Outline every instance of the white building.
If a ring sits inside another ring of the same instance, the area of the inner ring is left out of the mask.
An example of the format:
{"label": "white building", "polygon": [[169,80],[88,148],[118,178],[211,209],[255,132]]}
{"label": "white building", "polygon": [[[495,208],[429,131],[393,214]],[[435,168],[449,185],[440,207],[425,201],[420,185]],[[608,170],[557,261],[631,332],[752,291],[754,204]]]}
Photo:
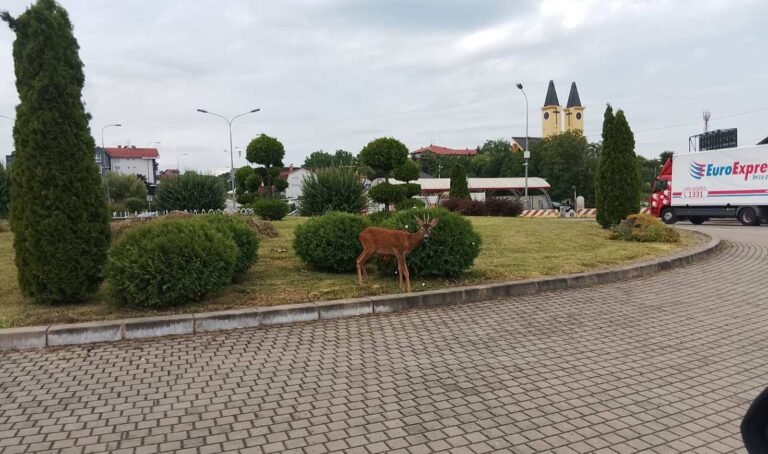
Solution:
{"label": "white building", "polygon": [[293,202],[297,201],[302,194],[302,187],[304,179],[309,175],[313,173],[309,170],[302,168],[297,168],[290,166],[282,171],[279,177],[288,180],[288,186],[285,192],[285,197],[288,201]]}
{"label": "white building", "polygon": [[115,148],[107,148],[105,149],[109,157],[109,162],[108,169],[114,172],[125,175],[141,175],[145,177],[147,182],[151,185],[157,184],[157,160],[159,157],[158,149],[152,148],[119,147]]}

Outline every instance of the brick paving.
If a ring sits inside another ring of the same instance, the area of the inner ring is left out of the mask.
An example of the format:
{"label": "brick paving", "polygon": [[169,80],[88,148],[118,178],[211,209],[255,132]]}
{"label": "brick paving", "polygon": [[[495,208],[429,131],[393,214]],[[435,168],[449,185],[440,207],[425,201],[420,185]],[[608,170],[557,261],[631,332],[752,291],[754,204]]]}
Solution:
{"label": "brick paving", "polygon": [[0,353],[0,452],[214,453],[218,452],[279,453],[469,453],[501,452],[606,453],[743,452],[737,426],[750,401],[768,382],[768,299],[765,288],[768,228],[706,227],[732,243],[719,258],[647,279],[521,298],[382,316],[327,321],[267,329],[33,351]]}

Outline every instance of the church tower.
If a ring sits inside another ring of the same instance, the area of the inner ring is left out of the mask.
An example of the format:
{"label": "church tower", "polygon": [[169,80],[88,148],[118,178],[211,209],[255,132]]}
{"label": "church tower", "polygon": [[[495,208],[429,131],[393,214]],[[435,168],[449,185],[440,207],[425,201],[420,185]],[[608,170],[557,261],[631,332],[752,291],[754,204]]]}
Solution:
{"label": "church tower", "polygon": [[581,104],[578,91],[575,82],[572,82],[566,108],[564,110],[565,131],[577,131],[583,134],[584,130],[584,122],[583,113],[585,108]]}
{"label": "church tower", "polygon": [[541,109],[542,111],[542,137],[545,138],[553,136],[561,133],[561,123],[560,119],[561,107],[558,100],[554,84],[552,80],[550,80],[544,105]]}

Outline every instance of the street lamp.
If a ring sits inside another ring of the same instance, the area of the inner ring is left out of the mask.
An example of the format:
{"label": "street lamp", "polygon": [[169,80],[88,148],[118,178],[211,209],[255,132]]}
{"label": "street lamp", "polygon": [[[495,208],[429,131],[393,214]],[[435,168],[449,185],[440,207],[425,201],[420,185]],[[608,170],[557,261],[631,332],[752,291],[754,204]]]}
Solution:
{"label": "street lamp", "polygon": [[213,115],[223,119],[228,123],[229,129],[230,148],[231,164],[230,177],[231,181],[232,199],[232,205],[233,211],[236,211],[235,190],[234,165],[234,152],[232,136],[232,123],[238,118],[248,114],[259,112],[260,108],[254,109],[235,116],[230,119],[218,114],[210,112],[206,110],[197,108],[197,111],[205,114]]}
{"label": "street lamp", "polygon": [[159,141],[155,141],[147,144],[146,148],[150,148],[153,145],[160,145],[163,143]]}
{"label": "street lamp", "polygon": [[529,144],[529,134],[528,130],[529,118],[529,111],[527,94],[525,92],[521,83],[517,83],[516,86],[523,94],[525,98],[526,104],[526,137],[524,154],[525,182],[525,198],[526,208],[530,209],[529,203],[528,192],[528,162],[530,158],[530,152],[528,148]]}
{"label": "street lamp", "polygon": [[[122,127],[122,124],[108,124],[103,127],[101,131],[101,137],[102,151],[106,160],[107,156],[104,141],[104,130],[109,127]],[[106,192],[107,202],[109,202],[110,198],[108,182],[107,174],[105,171],[104,175],[105,187]],[[111,170],[111,164],[110,167]]]}

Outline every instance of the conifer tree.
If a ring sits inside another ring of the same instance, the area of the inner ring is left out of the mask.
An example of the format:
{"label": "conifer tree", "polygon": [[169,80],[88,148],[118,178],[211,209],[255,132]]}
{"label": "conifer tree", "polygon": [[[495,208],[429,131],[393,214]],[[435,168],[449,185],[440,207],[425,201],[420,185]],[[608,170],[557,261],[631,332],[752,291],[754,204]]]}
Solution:
{"label": "conifer tree", "polygon": [[10,214],[20,289],[30,300],[46,303],[60,303],[80,300],[97,289],[102,279],[102,271],[110,238],[109,221],[104,192],[94,156],[94,143],[88,124],[89,118],[81,98],[84,82],[83,65],[78,54],[79,49],[67,12],[53,0],[38,0],[16,19],[5,11],[0,15],[16,34],[13,50],[17,91],[21,102],[17,107],[14,131],[15,157],[11,169],[12,197]]}
{"label": "conifer tree", "polygon": [[7,218],[8,214],[8,207],[10,200],[10,187],[8,175],[6,170],[2,163],[0,163],[0,219]]}
{"label": "conifer tree", "polygon": [[450,178],[450,188],[449,197],[457,199],[471,199],[464,167],[457,163],[453,167]]}
{"label": "conifer tree", "polygon": [[608,105],[605,112],[603,128],[603,150],[599,161],[596,179],[597,220],[605,229],[616,225],[629,215],[638,212],[640,207],[640,181],[638,163],[634,149],[635,145],[634,137],[623,111],[619,110],[614,116],[612,107]]}

